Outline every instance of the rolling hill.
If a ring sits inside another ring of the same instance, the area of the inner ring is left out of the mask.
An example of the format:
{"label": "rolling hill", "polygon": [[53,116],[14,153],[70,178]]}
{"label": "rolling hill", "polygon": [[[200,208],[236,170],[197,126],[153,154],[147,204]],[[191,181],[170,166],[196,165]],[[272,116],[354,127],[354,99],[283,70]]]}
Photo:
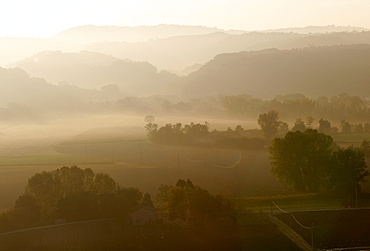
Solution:
{"label": "rolling hill", "polygon": [[142,42],[144,42],[150,39],[160,39],[174,36],[187,35],[195,35],[212,33],[217,31],[221,31],[221,29],[198,26],[174,25],[160,24],[162,25],[148,26],[138,26],[134,27],[122,26],[98,26],[90,25],[80,26],[68,29],[61,32],[52,37],[53,39],[70,41],[82,43],[88,43],[108,41]]}
{"label": "rolling hill", "polygon": [[370,97],[370,91],[369,87],[370,79],[370,45],[352,45],[348,46],[315,47],[303,49],[283,50],[272,49],[259,51],[222,54],[217,56],[199,70],[185,77],[184,96],[198,96],[223,94],[228,95],[235,95],[245,93],[255,97],[264,98],[271,98],[279,94],[301,93],[310,96],[332,96],[341,93],[347,93],[351,95],[358,95],[364,97]]}
{"label": "rolling hill", "polygon": [[357,44],[370,44],[370,32],[351,32],[311,33],[305,34],[282,32],[272,32],[268,33],[262,32],[251,32],[240,34],[231,34],[224,32],[217,32],[208,34],[180,36],[175,36],[167,38],[138,43],[131,43],[119,41],[113,42],[109,41],[89,44],[86,48],[87,50],[115,56],[122,59],[127,58],[137,61],[147,61],[154,65],[160,69],[167,69],[180,73],[185,67],[197,64],[203,64],[209,61],[218,54],[246,51],[260,50],[272,48],[283,49],[289,49],[319,46],[327,46]]}
{"label": "rolling hill", "polygon": [[60,51],[50,51],[37,54],[13,65],[26,71],[32,76],[45,78],[49,82],[56,84],[60,82],[65,82],[80,87],[89,89],[98,88],[108,85],[117,85],[124,95],[135,96],[162,94],[176,94],[180,92],[178,83],[180,78],[165,71],[159,71],[152,65],[146,62],[136,62],[129,60],[120,60],[114,57],[92,52],[83,51],[78,53],[64,53]]}

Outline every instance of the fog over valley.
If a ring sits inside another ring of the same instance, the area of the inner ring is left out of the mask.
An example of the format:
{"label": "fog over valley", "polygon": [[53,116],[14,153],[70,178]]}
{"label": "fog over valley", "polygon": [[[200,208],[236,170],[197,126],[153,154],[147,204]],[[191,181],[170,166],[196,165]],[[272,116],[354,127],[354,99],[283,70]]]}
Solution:
{"label": "fog over valley", "polygon": [[367,1],[268,1],[190,1],[182,3],[167,0],[151,1],[117,1],[93,2],[68,0],[58,3],[37,0],[8,2],[0,19],[3,24],[0,33],[0,250],[293,250],[370,250],[368,219],[370,215],[370,186],[368,182],[370,154],[370,22],[368,12],[370,6]]}

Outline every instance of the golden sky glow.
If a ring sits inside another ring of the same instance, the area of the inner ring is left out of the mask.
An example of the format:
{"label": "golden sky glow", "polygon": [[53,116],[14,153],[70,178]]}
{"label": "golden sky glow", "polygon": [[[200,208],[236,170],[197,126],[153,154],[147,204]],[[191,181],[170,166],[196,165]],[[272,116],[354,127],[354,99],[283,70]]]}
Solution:
{"label": "golden sky glow", "polygon": [[370,0],[257,0],[188,0],[184,1],[164,0],[137,0],[133,1],[123,0],[88,1],[68,0],[61,1],[39,0],[14,0],[1,3],[0,28],[0,36],[41,37],[46,37],[54,35],[62,30],[81,25],[107,25],[128,26],[166,24],[199,25],[229,29],[255,30],[294,27],[302,27],[312,25],[319,25],[358,26],[370,28]]}

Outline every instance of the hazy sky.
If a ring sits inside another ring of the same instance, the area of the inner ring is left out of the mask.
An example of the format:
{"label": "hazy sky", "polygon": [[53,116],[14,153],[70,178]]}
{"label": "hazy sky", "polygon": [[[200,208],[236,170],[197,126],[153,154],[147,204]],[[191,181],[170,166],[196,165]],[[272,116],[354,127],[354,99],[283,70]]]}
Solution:
{"label": "hazy sky", "polygon": [[92,0],[58,0],[54,1],[48,0],[10,0],[1,2],[0,27],[0,36],[27,36],[46,37],[54,35],[62,30],[81,25],[109,25],[128,26],[165,24],[175,24],[198,25],[228,29],[257,30],[266,29],[307,26],[312,25],[344,25],[359,26],[370,28],[370,0],[185,0],[106,0],[102,1]]}

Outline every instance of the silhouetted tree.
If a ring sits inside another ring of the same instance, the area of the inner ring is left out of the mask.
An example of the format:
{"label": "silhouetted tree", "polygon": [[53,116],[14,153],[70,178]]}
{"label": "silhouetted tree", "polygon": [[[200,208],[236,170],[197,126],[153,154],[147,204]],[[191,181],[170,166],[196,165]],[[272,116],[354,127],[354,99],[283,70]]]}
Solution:
{"label": "silhouetted tree", "polygon": [[228,212],[232,211],[231,204],[226,202],[226,200],[220,196],[213,196],[207,191],[193,184],[189,179],[186,182],[180,178],[175,186],[160,185],[158,198],[163,199],[162,201],[165,205],[172,219],[178,218],[188,220],[194,224],[202,224],[207,217],[214,217],[215,213]]}
{"label": "silhouetted tree", "polygon": [[370,133],[370,123],[365,123],[364,126],[364,132],[366,133]]}
{"label": "silhouetted tree", "polygon": [[258,120],[258,124],[260,125],[263,132],[266,138],[269,139],[273,138],[278,132],[280,124],[278,111],[272,110],[267,113],[261,114],[260,113]]}
{"label": "silhouetted tree", "polygon": [[360,146],[360,149],[364,152],[365,156],[366,157],[370,157],[370,141],[368,140],[363,140]]}
{"label": "silhouetted tree", "polygon": [[331,147],[333,143],[333,139],[329,136],[319,132],[316,130],[308,129],[303,132],[298,131],[294,132],[288,132],[284,138],[275,138],[272,143],[269,149],[272,168],[272,172],[281,182],[294,187],[298,191],[302,192],[306,191],[315,192],[319,191],[327,175],[328,163],[331,157]]}
{"label": "silhouetted tree", "polygon": [[350,123],[344,120],[341,121],[341,126],[342,130],[341,132],[345,134],[348,134],[352,132],[352,129]]}
{"label": "silhouetted tree", "polygon": [[319,122],[319,126],[318,131],[321,133],[327,134],[331,134],[332,133],[332,129],[331,124],[328,120],[320,119]]}
{"label": "silhouetted tree", "polygon": [[40,208],[41,216],[42,219],[49,220],[54,217],[53,213],[55,212],[58,201],[62,196],[63,194],[62,184],[59,176],[54,172],[48,172],[44,171],[36,174],[29,179],[26,188],[25,195],[31,196],[36,199],[37,203]]}
{"label": "silhouetted tree", "polygon": [[176,184],[176,186],[181,187],[186,187],[187,185],[186,181],[181,179],[179,179]]}
{"label": "silhouetted tree", "polygon": [[112,193],[116,192],[116,191],[118,187],[117,183],[107,174],[101,173],[99,173],[95,175],[94,182],[92,186],[92,192],[99,195],[99,194],[103,194]]}
{"label": "silhouetted tree", "polygon": [[308,129],[312,129],[312,124],[314,120],[315,119],[311,116],[307,116],[306,118],[306,122]]}
{"label": "silhouetted tree", "polygon": [[76,166],[65,167],[49,172],[37,173],[29,179],[26,189],[25,194],[17,200],[15,209],[20,212],[24,211],[23,215],[33,215],[36,220],[38,214],[33,212],[39,211],[40,220],[44,222],[49,222],[54,219],[59,218],[64,218],[70,221],[108,217],[123,217],[128,214],[131,209],[139,204],[142,196],[141,192],[136,188],[120,188],[116,182],[107,174],[101,173],[95,174],[90,168],[82,169]]}
{"label": "silhouetted tree", "polygon": [[295,123],[293,127],[292,128],[293,133],[295,131],[302,131],[302,132],[306,130],[307,129],[305,125],[304,121],[303,121],[299,118],[298,118]]}
{"label": "silhouetted tree", "polygon": [[152,202],[151,195],[149,193],[145,193],[142,201],[141,205],[146,206],[154,207],[153,200]]}
{"label": "silhouetted tree", "polygon": [[36,199],[33,197],[29,195],[22,195],[16,200],[14,209],[12,211],[12,218],[15,224],[20,225],[27,227],[35,225],[40,222],[41,216],[41,211]]}
{"label": "silhouetted tree", "polygon": [[369,171],[367,170],[367,166],[364,154],[361,150],[357,150],[351,147],[344,150],[340,149],[333,153],[333,158],[331,174],[331,182],[332,188],[336,193],[343,194],[350,194],[354,195],[356,192],[360,192],[361,188],[359,182],[365,182],[365,177],[369,175]]}
{"label": "silhouetted tree", "polygon": [[359,124],[355,124],[353,130],[354,133],[363,133],[364,131],[363,125],[361,123]]}
{"label": "silhouetted tree", "polygon": [[155,117],[152,115],[148,115],[143,119],[148,123],[153,123],[155,121]]}

